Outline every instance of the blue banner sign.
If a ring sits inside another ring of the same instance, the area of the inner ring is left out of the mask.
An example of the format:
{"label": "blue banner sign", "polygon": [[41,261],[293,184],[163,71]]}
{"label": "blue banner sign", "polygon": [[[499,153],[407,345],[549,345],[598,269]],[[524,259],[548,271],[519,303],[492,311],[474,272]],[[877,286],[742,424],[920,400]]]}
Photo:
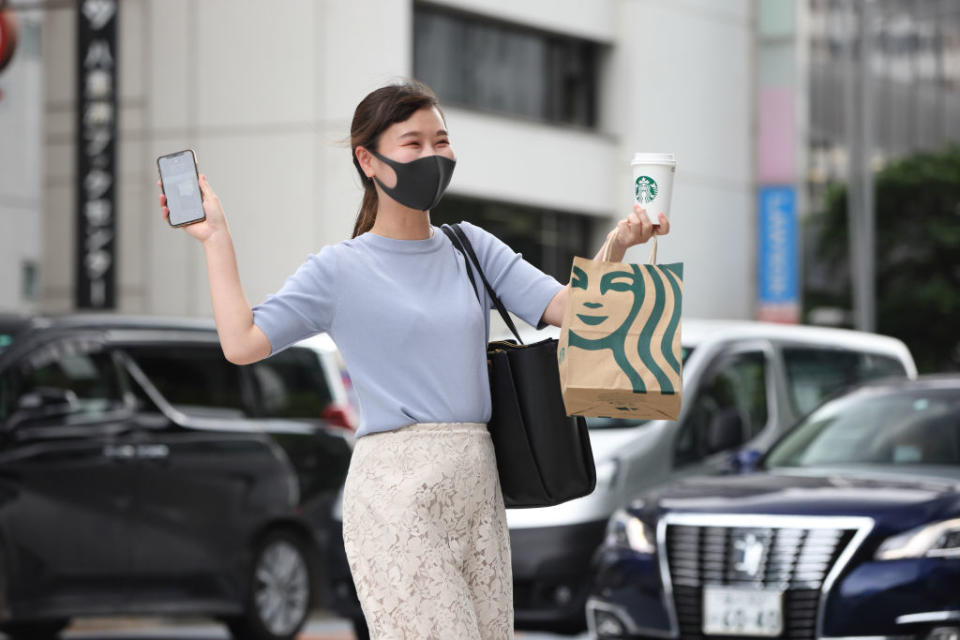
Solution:
{"label": "blue banner sign", "polygon": [[792,186],[772,186],[759,189],[758,216],[758,301],[759,305],[799,305],[798,230],[796,191]]}

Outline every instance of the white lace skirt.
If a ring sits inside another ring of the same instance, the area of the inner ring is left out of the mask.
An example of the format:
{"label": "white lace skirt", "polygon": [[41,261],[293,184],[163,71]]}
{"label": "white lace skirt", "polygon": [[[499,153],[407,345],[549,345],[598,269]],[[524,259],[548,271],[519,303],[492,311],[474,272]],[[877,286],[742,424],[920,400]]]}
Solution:
{"label": "white lace skirt", "polygon": [[484,423],[420,423],[392,431],[363,436],[356,441],[343,495],[343,535],[348,561],[361,605],[373,640],[498,640],[513,638],[512,572],[508,532],[492,442]]}

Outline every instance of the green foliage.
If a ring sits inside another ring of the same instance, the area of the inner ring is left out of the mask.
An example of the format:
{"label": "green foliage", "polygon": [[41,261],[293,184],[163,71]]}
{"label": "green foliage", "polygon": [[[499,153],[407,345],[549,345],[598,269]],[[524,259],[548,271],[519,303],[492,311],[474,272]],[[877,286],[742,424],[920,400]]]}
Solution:
{"label": "green foliage", "polygon": [[[876,175],[876,254],[877,332],[900,338],[909,346],[921,372],[960,369],[960,146],[952,145],[940,152],[916,154],[890,164]],[[810,220],[816,229],[816,258],[836,277],[833,286],[804,292],[806,309],[824,305],[852,308],[848,253],[849,249],[845,186],[834,186],[827,192],[824,208]]]}

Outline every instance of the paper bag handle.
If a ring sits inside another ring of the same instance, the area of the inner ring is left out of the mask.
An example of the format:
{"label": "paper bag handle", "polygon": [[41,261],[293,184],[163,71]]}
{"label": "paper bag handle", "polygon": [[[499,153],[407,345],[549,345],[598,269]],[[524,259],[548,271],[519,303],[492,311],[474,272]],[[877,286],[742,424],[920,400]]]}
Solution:
{"label": "paper bag handle", "polygon": [[[619,228],[615,226],[613,233],[609,234],[600,252],[602,262],[609,262],[609,255],[611,247],[619,232]],[[656,265],[657,257],[657,234],[652,235],[653,244],[650,255],[647,263],[651,265]]]}

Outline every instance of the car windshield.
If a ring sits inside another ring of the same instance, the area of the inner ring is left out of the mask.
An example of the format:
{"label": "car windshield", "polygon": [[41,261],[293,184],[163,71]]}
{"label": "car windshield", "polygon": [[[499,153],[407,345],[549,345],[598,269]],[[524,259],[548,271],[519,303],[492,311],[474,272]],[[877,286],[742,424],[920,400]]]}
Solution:
{"label": "car windshield", "polygon": [[[608,429],[618,429],[631,428],[646,424],[650,420],[636,419],[630,419],[606,417],[585,417],[586,426],[591,430]],[[685,362],[694,348],[684,346],[681,353],[682,361]]]}
{"label": "car windshield", "polygon": [[880,389],[864,390],[829,401],[811,414],[792,430],[767,456],[764,466],[769,469],[796,467],[800,468],[864,465],[900,466],[919,465],[960,467],[960,389],[929,389],[899,390]]}

